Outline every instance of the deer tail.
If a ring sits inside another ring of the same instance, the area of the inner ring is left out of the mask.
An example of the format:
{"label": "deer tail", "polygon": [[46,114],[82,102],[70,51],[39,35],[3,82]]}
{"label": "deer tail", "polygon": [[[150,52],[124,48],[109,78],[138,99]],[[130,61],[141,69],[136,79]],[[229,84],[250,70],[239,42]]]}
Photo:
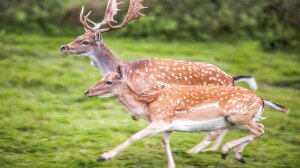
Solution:
{"label": "deer tail", "polygon": [[283,113],[287,113],[290,111],[288,109],[283,106],[268,100],[263,99],[264,105],[268,106],[278,111],[285,112]]}
{"label": "deer tail", "polygon": [[253,91],[256,91],[258,87],[255,79],[253,76],[234,76],[233,79],[234,83],[239,82],[246,82],[250,87]]}

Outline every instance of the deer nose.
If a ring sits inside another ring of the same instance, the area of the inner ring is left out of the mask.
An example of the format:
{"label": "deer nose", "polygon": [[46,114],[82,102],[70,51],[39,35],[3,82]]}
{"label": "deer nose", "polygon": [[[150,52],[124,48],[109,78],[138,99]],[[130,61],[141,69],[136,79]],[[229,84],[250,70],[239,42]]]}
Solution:
{"label": "deer nose", "polygon": [[85,95],[86,95],[91,92],[89,89],[85,91]]}
{"label": "deer nose", "polygon": [[67,48],[67,46],[66,45],[62,45],[61,47],[61,51],[65,51]]}

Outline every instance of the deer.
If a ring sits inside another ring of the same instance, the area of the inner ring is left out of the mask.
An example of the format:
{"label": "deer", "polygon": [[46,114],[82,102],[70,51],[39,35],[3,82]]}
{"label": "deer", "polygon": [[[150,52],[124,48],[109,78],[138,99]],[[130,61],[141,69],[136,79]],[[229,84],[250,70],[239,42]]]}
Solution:
{"label": "deer", "polygon": [[265,133],[263,124],[257,122],[261,117],[265,105],[282,112],[288,112],[288,109],[278,104],[261,98],[249,90],[241,87],[225,86],[206,86],[196,85],[192,86],[184,85],[178,85],[163,89],[154,95],[140,95],[134,91],[124,78],[121,67],[118,66],[116,72],[110,73],[102,79],[95,85],[86,91],[85,95],[89,97],[107,97],[114,96],[135,115],[149,122],[149,125],[144,129],[133,135],[123,143],[116,147],[102,154],[97,160],[101,162],[112,158],[133,143],[137,141],[162,132],[162,138],[168,159],[168,168],[174,168],[175,164],[171,149],[169,142],[172,132],[176,131],[189,132],[210,131],[224,129],[237,129],[249,131],[247,136],[227,142],[222,148],[222,158],[225,159],[230,149],[233,149],[233,153],[236,160],[245,163],[242,153],[247,144],[262,136]]}
{"label": "deer", "polygon": [[[85,16],[84,7],[82,7],[79,17],[80,22],[83,26],[85,30],[84,34],[80,36],[71,43],[61,46],[61,51],[66,54],[72,54],[82,56],[86,56],[91,60],[91,65],[97,67],[103,76],[115,71],[118,65],[124,67],[124,77],[130,86],[135,89],[136,92],[142,95],[154,95],[164,88],[176,85],[209,85],[232,86],[238,82],[246,82],[254,91],[258,88],[254,77],[250,76],[235,76],[233,77],[223,71],[219,68],[211,64],[204,62],[182,60],[160,59],[153,58],[137,60],[132,62],[121,61],[111,53],[104,43],[102,33],[104,33],[123,28],[132,20],[136,20],[143,16],[142,11],[145,8],[143,4],[145,0],[130,0],[128,11],[123,22],[117,25],[114,17],[120,9],[117,7],[123,2],[119,2],[116,0],[109,0],[105,13],[104,18],[101,22],[97,23],[88,18],[92,11],[90,11]],[[216,140],[213,146],[206,150],[218,150],[223,138],[227,132],[227,129],[208,133],[205,139],[194,148],[187,152],[194,154],[209,146],[214,140]],[[132,115],[133,120],[138,120],[138,117]]]}

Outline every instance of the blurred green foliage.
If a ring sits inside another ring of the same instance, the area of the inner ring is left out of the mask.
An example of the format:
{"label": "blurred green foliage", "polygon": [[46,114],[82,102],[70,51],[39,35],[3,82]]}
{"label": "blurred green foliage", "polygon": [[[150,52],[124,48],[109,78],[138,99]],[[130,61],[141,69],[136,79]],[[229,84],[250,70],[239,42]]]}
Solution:
{"label": "blurred green foliage", "polygon": [[62,6],[57,0],[37,1],[39,0],[25,0],[27,1],[19,0],[0,0],[0,15],[1,19],[0,26],[2,31],[17,32],[17,33],[22,32],[40,32],[38,33],[44,32],[55,33],[55,26],[56,18],[61,14]]}
{"label": "blurred green foliage", "polygon": [[[233,41],[237,39],[259,39],[263,48],[269,50],[290,47],[299,47],[300,43],[300,0],[269,0],[265,1],[257,0],[190,0],[183,1],[179,0],[146,0],[146,5],[148,8],[143,12],[147,15],[141,19],[138,23],[130,24],[123,30],[118,31],[115,35],[139,38],[156,38],[168,40],[183,40],[187,41],[194,40],[213,40],[217,39]],[[35,0],[29,0],[25,1],[21,0],[0,0],[0,16],[2,20],[0,24],[0,30],[7,32],[33,32],[44,33],[52,35],[69,35],[82,29],[78,21],[78,17],[81,5],[85,5],[89,9],[93,10],[93,17],[96,21],[100,21],[105,10],[106,4],[106,0],[91,0],[87,1],[77,0],[74,1],[68,0],[61,1],[57,0],[45,0],[41,1]],[[121,13],[126,13],[126,2]],[[119,20],[121,16],[116,16]]]}

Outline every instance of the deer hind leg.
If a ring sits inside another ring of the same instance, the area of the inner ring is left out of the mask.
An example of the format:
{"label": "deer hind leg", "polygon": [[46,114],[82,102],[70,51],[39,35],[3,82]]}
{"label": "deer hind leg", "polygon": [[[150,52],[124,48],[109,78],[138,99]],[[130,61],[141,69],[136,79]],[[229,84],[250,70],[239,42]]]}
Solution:
{"label": "deer hind leg", "polygon": [[219,149],[219,147],[221,144],[225,136],[228,132],[228,129],[222,129],[220,133],[220,134],[217,135],[215,140],[213,146],[209,147],[211,148],[205,149],[202,151],[215,151]]}
{"label": "deer hind leg", "polygon": [[246,147],[246,145],[255,139],[263,135],[264,134],[264,130],[261,128],[263,127],[262,124],[258,124],[251,121],[250,123],[246,124],[240,124],[241,126],[245,126],[250,132],[250,134],[249,135],[239,139],[227,142],[222,148],[222,158],[225,159],[228,153],[229,149],[236,147],[234,152],[235,156],[235,157],[238,161],[245,162],[241,154],[242,150]]}
{"label": "deer hind leg", "polygon": [[176,167],[175,164],[172,153],[169,141],[170,139],[171,133],[173,132],[169,131],[165,131],[167,132],[163,132],[162,138],[163,140],[164,146],[165,144],[165,149],[167,154],[168,160],[168,168],[174,168]]}
{"label": "deer hind leg", "polygon": [[103,153],[97,160],[99,162],[104,161],[110,159],[119,153],[127,147],[133,143],[137,141],[153,135],[162,131],[163,131],[163,129],[166,125],[162,123],[152,123],[149,125],[144,129],[137,133],[133,135],[127,140],[123,143],[113,149],[108,151],[108,152]]}
{"label": "deer hind leg", "polygon": [[250,142],[247,142],[243,143],[239,145],[236,146],[233,150],[234,158],[240,162],[242,163],[246,163],[246,162],[243,158],[242,154],[241,154],[244,149],[249,143]]}
{"label": "deer hind leg", "polygon": [[[241,154],[244,149],[249,143],[250,142],[246,142],[246,143],[241,144],[237,146],[233,149],[234,158],[242,163],[246,163],[246,162],[243,157],[242,154]],[[264,135],[264,130],[263,132],[264,125],[259,123],[256,123],[256,125],[260,128],[259,132],[260,130]]]}
{"label": "deer hind leg", "polygon": [[[199,143],[188,151],[186,151],[190,154],[195,154],[201,151],[213,151],[217,150],[221,143],[228,130],[226,129],[220,129],[218,130],[212,131],[206,134],[206,137]],[[214,144],[211,148],[205,149],[206,148],[211,144],[215,139],[215,143]]]}

